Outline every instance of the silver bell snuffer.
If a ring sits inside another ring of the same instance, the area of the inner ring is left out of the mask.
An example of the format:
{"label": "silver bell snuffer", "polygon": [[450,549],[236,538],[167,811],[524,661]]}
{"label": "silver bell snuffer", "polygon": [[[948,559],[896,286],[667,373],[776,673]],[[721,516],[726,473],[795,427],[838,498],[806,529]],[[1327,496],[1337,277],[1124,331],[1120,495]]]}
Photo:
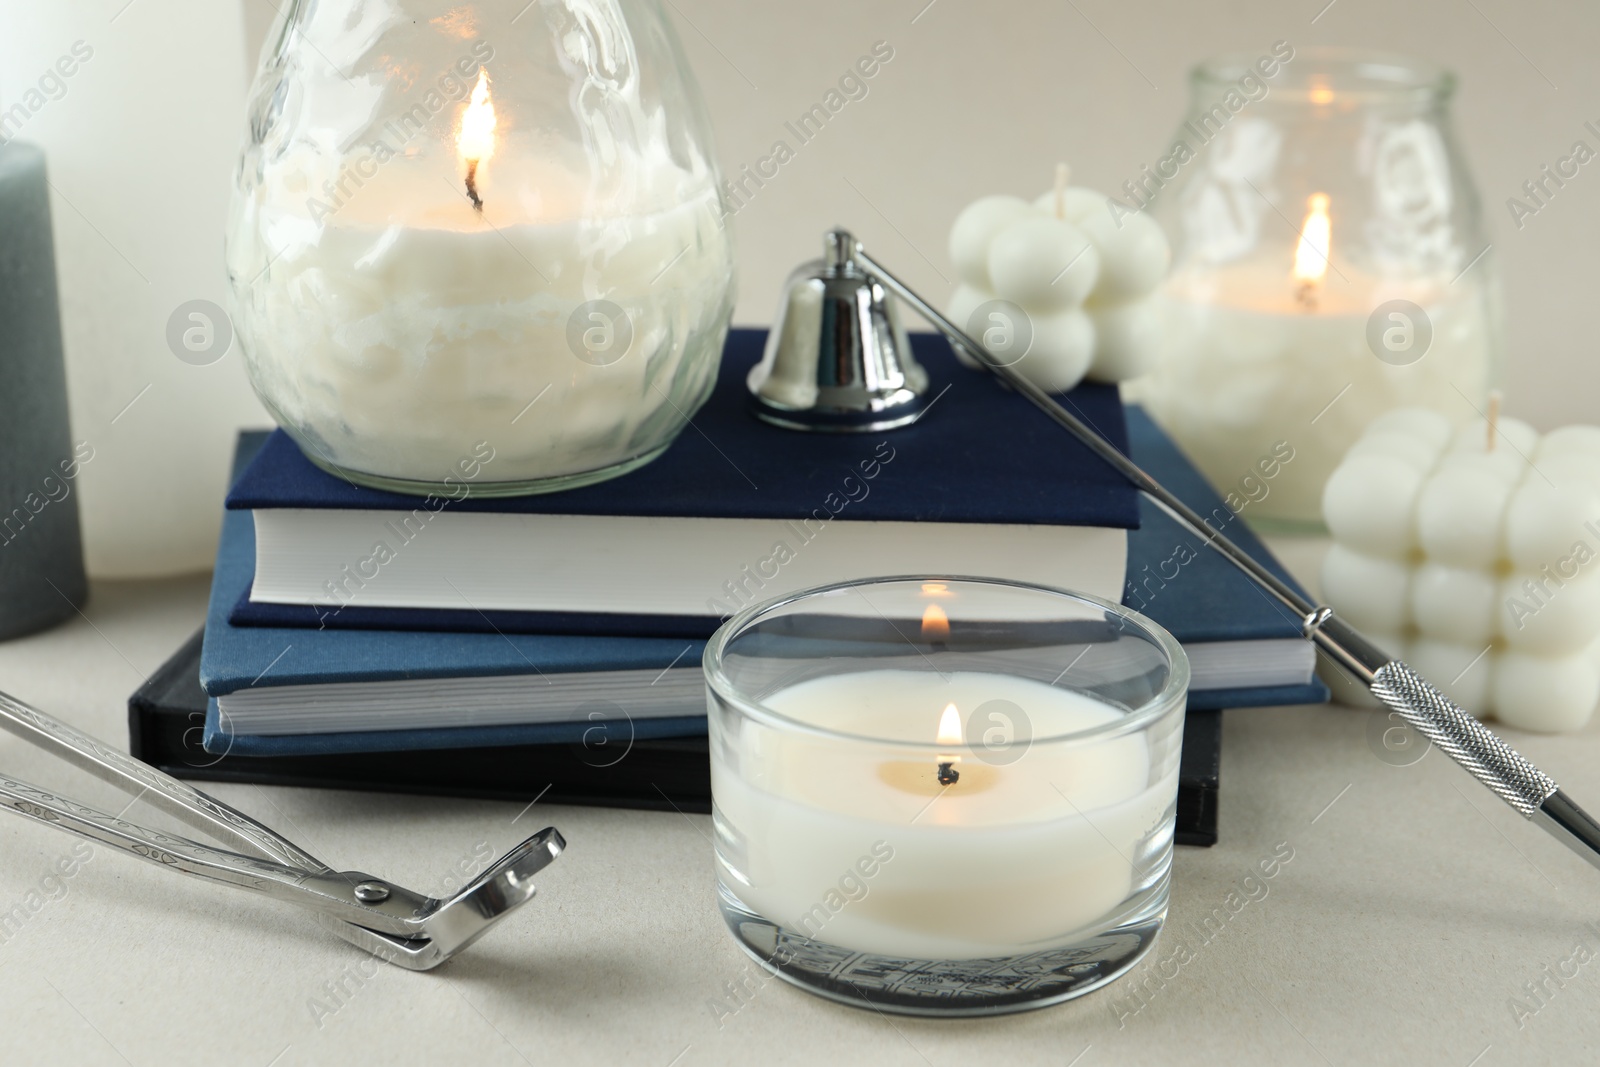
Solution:
{"label": "silver bell snuffer", "polygon": [[881,430],[915,421],[929,407],[927,373],[915,362],[890,294],[903,300],[961,350],[1024,397],[1130,481],[1141,492],[1299,617],[1303,634],[1380,701],[1523,816],[1537,823],[1596,867],[1600,867],[1600,826],[1547,775],[1403,662],[1388,655],[1327,607],[1315,604],[1284,583],[1012,365],[1004,364],[871,256],[849,232],[836,228],[825,234],[823,260],[805,264],[791,276],[765,356],[748,378],[757,413],[769,423],[801,430]]}
{"label": "silver bell snuffer", "polygon": [[754,413],[763,420],[785,428],[816,432],[877,432],[914,422],[929,405],[929,376],[914,356],[896,304],[881,282],[863,270],[856,258],[858,246],[844,230],[829,231],[822,258],[802,264],[787,279],[777,321],[769,334],[763,358],[747,378]]}

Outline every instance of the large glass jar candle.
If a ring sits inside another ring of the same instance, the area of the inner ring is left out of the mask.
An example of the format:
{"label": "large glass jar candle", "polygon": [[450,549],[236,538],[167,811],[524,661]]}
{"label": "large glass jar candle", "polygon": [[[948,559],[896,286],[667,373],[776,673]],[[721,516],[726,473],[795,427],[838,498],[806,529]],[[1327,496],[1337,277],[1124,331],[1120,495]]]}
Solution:
{"label": "large glass jar candle", "polygon": [[284,4],[254,87],[227,245],[235,318],[253,384],[264,402],[313,462],[360,483],[418,494],[471,480],[475,494],[500,495],[565,488],[620,474],[657,456],[683,427],[712,387],[733,301],[733,260],[703,106],[677,40],[657,0],[322,1]]}
{"label": "large glass jar candle", "polygon": [[1191,78],[1191,106],[1167,153],[1118,193],[1130,209],[1148,207],[1172,240],[1175,263],[1164,288],[1167,325],[1160,368],[1132,391],[1220,489],[1234,493],[1247,519],[1284,529],[1319,525],[1322,487],[1342,456],[1376,415],[1399,406],[1431,407],[1458,423],[1478,416],[1496,374],[1500,342],[1497,279],[1477,197],[1449,119],[1452,76],[1426,65],[1396,57],[1284,46],[1269,55],[1227,57],[1201,64]]}
{"label": "large glass jar candle", "polygon": [[1165,916],[1188,665],[1179,645],[1157,625],[1109,602],[1062,591],[985,579],[886,578],[823,588],[751,607],[721,627],[705,651],[718,879],[723,916],[741,947],[780,976],[822,995],[883,1011],[933,1015],[1009,1012],[1068,999],[1113,980],[1147,952]]}

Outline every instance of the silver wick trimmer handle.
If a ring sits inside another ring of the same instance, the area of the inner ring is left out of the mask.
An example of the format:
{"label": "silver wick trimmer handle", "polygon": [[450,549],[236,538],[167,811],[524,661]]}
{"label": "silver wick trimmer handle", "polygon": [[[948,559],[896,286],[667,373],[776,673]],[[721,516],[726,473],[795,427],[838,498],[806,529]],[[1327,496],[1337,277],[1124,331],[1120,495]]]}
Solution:
{"label": "silver wick trimmer handle", "polygon": [[1560,790],[1553,780],[1405,664],[1388,655],[1324,606],[1314,604],[1211,526],[1206,520],[1134,463],[1054,397],[1005,364],[877,261],[846,230],[834,229],[825,238],[831,246],[847,249],[857,265],[910,305],[949,339],[1013,388],[1120,473],[1162,509],[1240,569],[1303,620],[1303,634],[1398,715],[1524,816],[1534,820],[1600,869],[1600,826]]}

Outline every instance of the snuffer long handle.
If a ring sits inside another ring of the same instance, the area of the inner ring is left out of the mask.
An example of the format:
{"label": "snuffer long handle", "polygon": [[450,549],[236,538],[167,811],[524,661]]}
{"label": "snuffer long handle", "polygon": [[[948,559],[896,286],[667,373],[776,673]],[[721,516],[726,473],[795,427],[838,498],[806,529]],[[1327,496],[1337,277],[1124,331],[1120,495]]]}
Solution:
{"label": "snuffer long handle", "polygon": [[908,303],[954,345],[958,345],[1103,459],[1173,518],[1203,540],[1300,617],[1304,634],[1380,700],[1521,814],[1533,820],[1600,869],[1600,825],[1563,793],[1552,779],[1405,664],[1395,660],[1326,608],[1308,600],[1245,552],[1047,392],[1001,361],[876,260],[846,230],[834,229],[826,237],[830,245],[846,250],[855,263]]}
{"label": "snuffer long handle", "polygon": [[1600,825],[1558,788],[1555,781],[1402,661],[1393,659],[1328,609],[1321,609],[1306,621],[1307,635],[1349,674],[1368,687],[1374,696],[1522,815],[1532,819],[1590,863],[1600,869]]}

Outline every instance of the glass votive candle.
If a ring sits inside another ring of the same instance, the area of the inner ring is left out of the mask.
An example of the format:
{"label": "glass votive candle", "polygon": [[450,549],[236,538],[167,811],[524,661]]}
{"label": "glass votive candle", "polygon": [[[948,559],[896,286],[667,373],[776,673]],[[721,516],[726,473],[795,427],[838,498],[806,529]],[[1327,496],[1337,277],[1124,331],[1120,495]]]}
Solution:
{"label": "glass votive candle", "polygon": [[661,0],[618,0],[598,5],[536,4],[528,0],[323,0],[283,5],[252,90],[226,241],[235,322],[253,389],[310,462],[354,483],[394,492],[457,499],[467,482],[474,497],[502,497],[577,488],[634,470],[665,451],[713,389],[734,301],[735,255],[703,98]]}
{"label": "glass votive candle", "polygon": [[1201,63],[1191,77],[1189,107],[1163,158],[1123,189],[1129,207],[1147,208],[1172,241],[1174,260],[1161,297],[1166,317],[1163,357],[1155,371],[1131,391],[1203,472],[1255,526],[1281,532],[1320,532],[1322,489],[1344,455],[1375,418],[1398,407],[1429,407],[1458,424],[1477,419],[1499,374],[1501,338],[1497,268],[1470,168],[1453,127],[1454,76],[1422,60],[1339,48],[1291,47],[1282,42],[1272,55],[1231,55]]}
{"label": "glass votive candle", "polygon": [[824,587],[755,605],[731,618],[711,639],[705,655],[720,908],[740,947],[780,977],[825,997],[878,1010],[923,1015],[994,1015],[1058,1002],[1092,990],[1130,969],[1150,948],[1165,918],[1188,663],[1177,641],[1155,623],[1106,600],[1044,587],[978,578],[894,577]]}

